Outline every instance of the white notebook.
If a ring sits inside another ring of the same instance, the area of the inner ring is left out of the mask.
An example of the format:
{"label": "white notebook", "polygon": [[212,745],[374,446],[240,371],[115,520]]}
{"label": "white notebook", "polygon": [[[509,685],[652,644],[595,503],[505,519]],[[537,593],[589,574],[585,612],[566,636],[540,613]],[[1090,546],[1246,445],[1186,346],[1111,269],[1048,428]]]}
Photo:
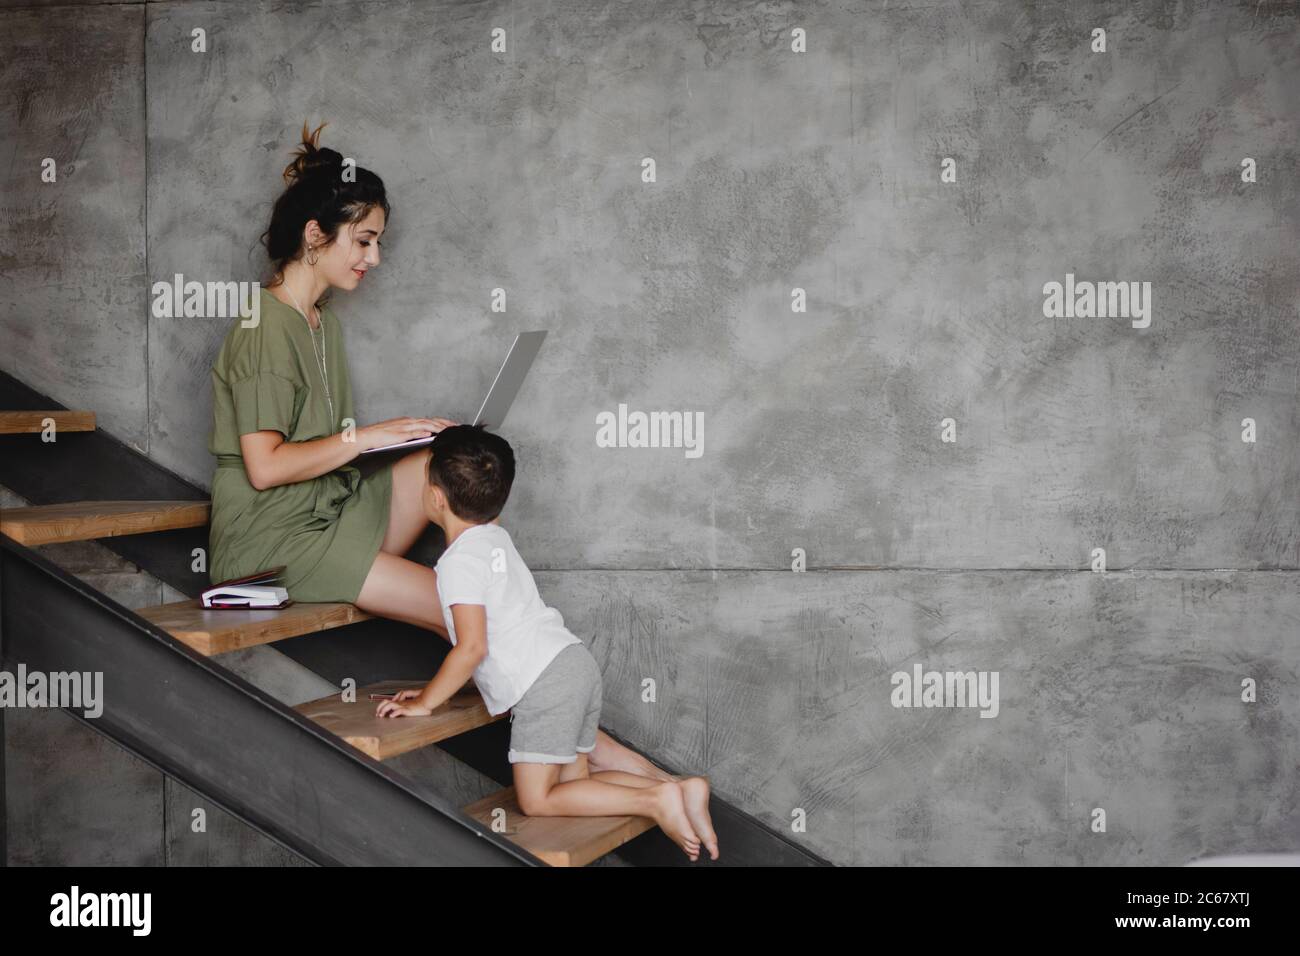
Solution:
{"label": "white notebook", "polygon": [[209,609],[222,608],[281,608],[290,603],[287,590],[283,587],[273,586],[269,582],[279,579],[285,567],[281,566],[262,571],[243,577],[221,582],[202,592],[202,606]]}

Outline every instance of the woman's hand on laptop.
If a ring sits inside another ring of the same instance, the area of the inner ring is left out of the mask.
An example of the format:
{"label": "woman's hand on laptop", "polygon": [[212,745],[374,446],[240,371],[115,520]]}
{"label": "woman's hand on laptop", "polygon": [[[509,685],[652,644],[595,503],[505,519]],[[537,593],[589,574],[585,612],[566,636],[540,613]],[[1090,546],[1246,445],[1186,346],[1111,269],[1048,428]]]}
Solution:
{"label": "woman's hand on laptop", "polygon": [[409,416],[391,419],[359,428],[357,432],[362,449],[380,448],[436,434],[445,428],[459,424],[453,420],[442,418],[418,418]]}

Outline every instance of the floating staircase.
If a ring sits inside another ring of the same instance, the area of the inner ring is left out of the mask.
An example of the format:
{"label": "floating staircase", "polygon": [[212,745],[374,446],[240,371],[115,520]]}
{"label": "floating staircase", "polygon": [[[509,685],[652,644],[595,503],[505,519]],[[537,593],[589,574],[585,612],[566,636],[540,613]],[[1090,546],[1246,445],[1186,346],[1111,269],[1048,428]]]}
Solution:
{"label": "floating staircase", "polygon": [[[0,373],[0,403],[20,408],[0,414],[0,433],[8,454],[0,457],[0,482],[29,500],[53,502],[0,511],[0,626],[4,656],[49,669],[103,670],[115,682],[117,711],[87,723],[317,863],[515,863],[583,866],[616,849],[634,863],[685,865],[685,855],[645,817],[525,817],[510,786],[459,809],[438,805],[381,762],[435,743],[501,782],[505,748],[472,743],[506,715],[489,715],[472,681],[430,717],[377,718],[370,694],[423,685],[424,681],[372,680],[345,703],[341,693],[290,708],[249,685],[213,657],[270,642],[329,681],[375,669],[430,675],[426,630],[415,648],[393,629],[410,627],[373,618],[352,605],[299,603],[273,610],[203,609],[196,593],[209,583],[189,569],[190,548],[200,541],[205,548],[210,505],[193,486],[95,429],[95,414],[57,409],[5,373]],[[135,611],[124,608],[28,548],[93,538],[191,598]],[[711,809],[728,864],[826,865],[823,861],[715,796]],[[371,628],[365,639],[330,640],[330,633],[355,625]],[[48,443],[36,438],[52,418],[58,432],[86,433]],[[659,842],[628,841],[653,830]],[[330,781],[323,792],[312,770]]]}

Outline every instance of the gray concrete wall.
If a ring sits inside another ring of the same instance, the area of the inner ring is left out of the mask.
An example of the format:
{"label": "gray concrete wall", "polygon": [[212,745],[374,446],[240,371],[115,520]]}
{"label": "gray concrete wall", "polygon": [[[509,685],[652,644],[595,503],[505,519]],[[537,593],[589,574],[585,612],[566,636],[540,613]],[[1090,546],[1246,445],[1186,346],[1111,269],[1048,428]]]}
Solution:
{"label": "gray concrete wall", "polygon": [[[783,830],[804,810],[802,841],[840,863],[1180,863],[1206,853],[1300,849],[1297,795],[1300,369],[1300,200],[1300,11],[1294,2],[876,4],[564,3],[267,4],[161,3],[0,11],[0,86],[13,94],[0,122],[11,155],[3,205],[20,228],[0,247],[2,367],[69,404],[97,409],[102,426],[203,485],[210,481],[208,369],[226,321],[150,317],[148,285],[178,272],[201,281],[260,278],[257,242],[301,122],[330,120],[322,140],[385,178],[395,208],[382,265],[355,294],[337,296],[362,423],[405,414],[471,416],[514,332],[543,327],[552,332],[504,432],[519,452],[520,478],[502,521],[575,631],[597,651],[606,675],[606,725],[681,768],[709,773],[719,793]],[[924,669],[1000,672],[1000,713],[890,706],[892,673]],[[1151,282],[1152,318],[1045,318],[1043,286],[1070,273],[1082,280]],[[705,451],[597,446],[596,415],[632,409],[703,414]],[[39,183],[39,159],[74,164],[56,187]],[[209,53],[189,52],[196,27],[208,32]],[[492,28],[506,29],[507,52],[490,52]],[[807,53],[791,52],[792,29],[807,30]],[[806,550],[808,572],[790,571],[794,548]],[[806,290],[807,312],[791,312],[792,289]],[[1090,50],[1093,29],[1106,29],[1107,52]],[[642,182],[642,158],[656,160],[656,182]],[[496,287],[508,294],[505,314],[490,311]],[[1242,419],[1257,422],[1257,441],[1242,442]],[[1257,163],[1256,182],[1242,182],[1242,159]]]}

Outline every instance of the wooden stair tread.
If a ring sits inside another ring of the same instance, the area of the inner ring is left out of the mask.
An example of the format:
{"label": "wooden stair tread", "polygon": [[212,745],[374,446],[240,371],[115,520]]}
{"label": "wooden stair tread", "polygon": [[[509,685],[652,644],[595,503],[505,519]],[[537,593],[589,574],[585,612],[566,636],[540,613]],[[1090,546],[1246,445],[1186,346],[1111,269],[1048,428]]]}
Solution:
{"label": "wooden stair tread", "polygon": [[425,687],[428,681],[393,680],[372,684],[356,690],[356,702],[343,703],[341,693],[298,705],[294,709],[375,759],[384,760],[458,735],[507,717],[508,711],[495,716],[491,715],[472,681],[429,716],[375,717],[379,702],[370,700],[369,694]]}
{"label": "wooden stair tread", "polygon": [[498,808],[504,810],[506,829],[501,835],[553,866],[584,866],[655,826],[653,819],[639,816],[586,817],[528,817],[519,810],[514,787],[508,787],[462,808],[462,812],[491,829],[493,824],[493,811]]}
{"label": "wooden stair tread", "polygon": [[109,501],[86,501],[23,507],[0,510],[0,532],[24,545],[33,546],[203,526],[209,522],[210,501],[139,500],[113,500]]}
{"label": "wooden stair tread", "polygon": [[208,656],[346,625],[367,619],[371,616],[353,605],[344,603],[294,603],[283,609],[204,609],[198,598],[135,610],[135,612],[197,651]]}
{"label": "wooden stair tread", "polygon": [[54,420],[56,433],[66,431],[94,431],[97,425],[94,411],[56,409],[58,410],[8,410],[0,411],[0,434],[22,434],[39,433],[44,430],[43,419],[50,418]]}

